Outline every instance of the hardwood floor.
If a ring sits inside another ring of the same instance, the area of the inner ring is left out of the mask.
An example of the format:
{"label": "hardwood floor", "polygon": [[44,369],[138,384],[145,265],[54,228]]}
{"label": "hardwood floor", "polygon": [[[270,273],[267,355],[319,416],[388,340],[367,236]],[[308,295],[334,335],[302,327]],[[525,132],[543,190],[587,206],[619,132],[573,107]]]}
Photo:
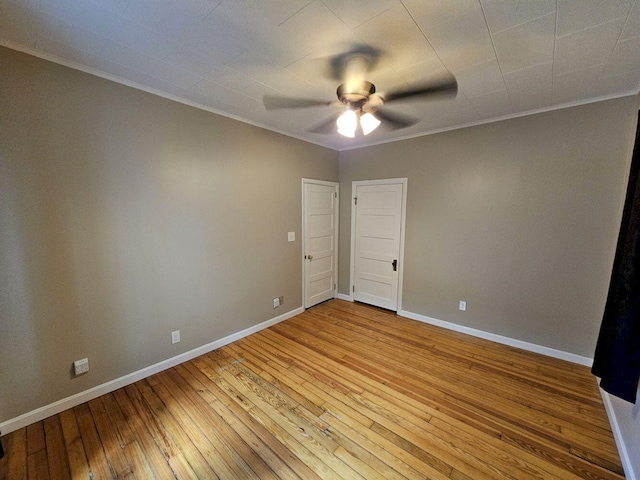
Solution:
{"label": "hardwood floor", "polygon": [[415,322],[372,307],[334,300],[223,348],[2,437],[6,455],[0,462],[0,479],[42,478],[59,479],[147,478],[296,479],[331,478],[362,479],[563,479],[621,479],[623,471],[595,380],[587,368]]}

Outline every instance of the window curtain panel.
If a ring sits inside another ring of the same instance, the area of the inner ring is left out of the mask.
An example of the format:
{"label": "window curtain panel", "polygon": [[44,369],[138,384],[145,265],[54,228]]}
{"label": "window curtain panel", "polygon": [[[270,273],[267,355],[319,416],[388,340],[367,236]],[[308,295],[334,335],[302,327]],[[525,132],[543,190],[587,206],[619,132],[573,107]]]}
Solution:
{"label": "window curtain panel", "polygon": [[635,404],[640,374],[640,186],[639,182],[640,172],[640,120],[637,128],[632,162],[623,215],[606,306],[594,357],[592,372],[601,379],[600,385],[606,392]]}

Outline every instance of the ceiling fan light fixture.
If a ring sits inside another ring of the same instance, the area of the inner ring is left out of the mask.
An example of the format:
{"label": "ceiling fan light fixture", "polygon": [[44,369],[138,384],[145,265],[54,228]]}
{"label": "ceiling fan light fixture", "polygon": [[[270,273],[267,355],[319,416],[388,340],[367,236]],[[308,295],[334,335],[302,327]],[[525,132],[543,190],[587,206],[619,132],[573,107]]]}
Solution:
{"label": "ceiling fan light fixture", "polygon": [[343,114],[339,116],[336,122],[338,129],[337,131],[342,135],[351,138],[355,137],[355,132],[357,128],[357,114],[352,110],[346,110]]}
{"label": "ceiling fan light fixture", "polygon": [[367,135],[377,128],[381,123],[381,121],[375,117],[372,113],[367,113],[362,115],[360,119],[360,124],[362,128],[364,135]]}

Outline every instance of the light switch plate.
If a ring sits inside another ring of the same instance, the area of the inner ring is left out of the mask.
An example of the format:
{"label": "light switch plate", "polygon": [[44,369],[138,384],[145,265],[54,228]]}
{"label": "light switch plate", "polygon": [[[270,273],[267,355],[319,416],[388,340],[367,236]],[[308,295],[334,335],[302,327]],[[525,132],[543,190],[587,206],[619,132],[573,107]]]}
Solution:
{"label": "light switch plate", "polygon": [[74,372],[75,376],[78,376],[87,373],[89,370],[89,363],[88,358],[84,358],[79,360],[74,361]]}

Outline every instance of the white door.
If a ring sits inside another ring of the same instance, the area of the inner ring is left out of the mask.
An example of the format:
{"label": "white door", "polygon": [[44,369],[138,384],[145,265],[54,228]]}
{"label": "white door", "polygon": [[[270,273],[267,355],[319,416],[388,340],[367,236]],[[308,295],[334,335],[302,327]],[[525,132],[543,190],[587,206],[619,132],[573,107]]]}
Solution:
{"label": "white door", "polygon": [[338,184],[331,182],[314,181],[304,179],[303,184],[303,244],[304,266],[304,307],[308,308],[321,302],[335,297],[337,289],[337,243],[338,221]]}
{"label": "white door", "polygon": [[365,182],[353,182],[352,239],[352,292],[354,300],[396,311],[398,310],[398,300],[400,272],[402,267],[401,246],[403,240],[404,210],[406,190],[406,179]]}

